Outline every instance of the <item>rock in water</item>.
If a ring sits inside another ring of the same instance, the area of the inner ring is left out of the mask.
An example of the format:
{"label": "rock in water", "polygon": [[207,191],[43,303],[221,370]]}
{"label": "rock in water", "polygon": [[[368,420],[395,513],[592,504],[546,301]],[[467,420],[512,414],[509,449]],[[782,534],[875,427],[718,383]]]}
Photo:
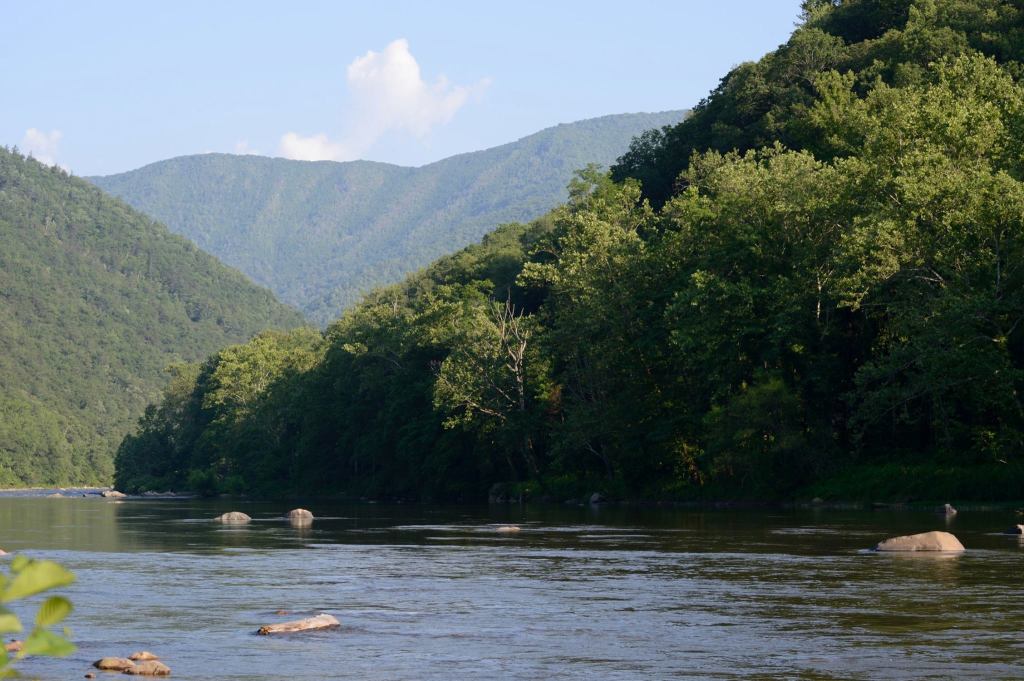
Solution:
{"label": "rock in water", "polygon": [[11,653],[16,653],[21,651],[23,647],[23,641],[19,640],[13,640],[4,645],[6,652]]}
{"label": "rock in water", "polygon": [[605,497],[598,492],[594,492],[590,497],[589,502],[592,505],[599,505],[605,503]]}
{"label": "rock in water", "polygon": [[944,513],[948,517],[957,515],[958,511],[948,503],[946,503],[940,512]]}
{"label": "rock in water", "polygon": [[1006,530],[1005,534],[1020,535],[1024,535],[1024,525],[1018,524],[1013,526]]}
{"label": "rock in water", "polygon": [[503,525],[497,527],[495,531],[499,533],[517,533],[521,531],[521,527],[514,525]]}
{"label": "rock in water", "polygon": [[888,539],[881,542],[876,546],[876,551],[901,552],[923,551],[940,552],[961,552],[966,549],[957,538],[950,533],[941,531],[933,531],[914,535],[902,536]]}
{"label": "rock in water", "polygon": [[132,675],[161,676],[168,676],[172,673],[168,666],[157,660],[148,660],[140,662],[126,671],[127,674]]}
{"label": "rock in water", "polygon": [[101,497],[108,498],[123,498],[128,495],[116,490],[106,490],[101,493]]}
{"label": "rock in water", "polygon": [[125,672],[135,666],[134,662],[126,658],[106,657],[93,663],[93,666],[100,670]]}
{"label": "rock in water", "polygon": [[243,524],[251,522],[251,517],[244,513],[235,511],[236,512],[229,512],[215,518],[214,519],[215,522],[220,522],[226,524]]}
{"label": "rock in water", "polygon": [[316,616],[300,620],[262,626],[257,633],[263,635],[282,633],[289,633],[328,629],[340,627],[340,623],[335,617],[322,613]]}
{"label": "rock in water", "polygon": [[314,519],[314,515],[308,510],[300,508],[296,508],[288,512],[287,517],[292,525],[303,526],[311,524]]}
{"label": "rock in water", "polygon": [[140,651],[134,653],[130,655],[128,659],[135,661],[144,661],[159,660],[159,657],[152,653],[147,651]]}

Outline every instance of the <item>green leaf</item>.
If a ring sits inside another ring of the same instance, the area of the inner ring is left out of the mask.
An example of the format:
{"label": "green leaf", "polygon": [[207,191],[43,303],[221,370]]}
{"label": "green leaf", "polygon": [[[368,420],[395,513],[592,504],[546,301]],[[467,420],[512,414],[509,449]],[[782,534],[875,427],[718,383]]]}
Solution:
{"label": "green leaf", "polygon": [[22,625],[18,617],[12,612],[7,611],[5,612],[0,612],[0,634],[19,632],[23,629]]}
{"label": "green leaf", "polygon": [[72,643],[61,636],[44,629],[36,629],[25,640],[22,650],[18,655],[19,659],[28,655],[62,657],[74,652],[76,648]]}
{"label": "green leaf", "polygon": [[58,623],[65,619],[72,611],[72,604],[67,598],[60,596],[54,596],[47,599],[40,607],[35,620],[37,627],[47,627]]}
{"label": "green leaf", "polygon": [[32,562],[32,559],[24,555],[16,555],[11,562],[11,571],[14,573],[19,573],[28,565]]}
{"label": "green leaf", "polygon": [[0,597],[0,602],[6,602],[34,595],[43,591],[68,585],[75,581],[74,575],[55,562],[43,560],[41,561],[31,561],[26,565],[24,565],[16,577],[4,590]]}

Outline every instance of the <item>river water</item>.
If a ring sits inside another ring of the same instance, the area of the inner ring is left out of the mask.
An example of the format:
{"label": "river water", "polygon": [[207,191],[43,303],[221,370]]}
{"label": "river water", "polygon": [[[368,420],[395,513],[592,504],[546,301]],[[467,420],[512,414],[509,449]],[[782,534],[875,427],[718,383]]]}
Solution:
{"label": "river water", "polygon": [[[48,680],[81,679],[95,659],[146,649],[161,655],[177,679],[251,681],[278,679],[635,679],[639,678],[962,679],[1024,678],[1024,544],[998,532],[1017,521],[1012,511],[965,511],[949,523],[936,513],[809,510],[709,511],[612,508],[455,507],[305,504],[319,516],[311,528],[294,528],[280,518],[290,505],[218,501],[0,497],[0,544],[6,550],[57,560],[77,573],[78,583],[64,590],[77,607],[69,622],[78,651],[68,658],[25,660],[22,672]],[[876,554],[866,550],[886,536],[949,528],[969,550],[958,556]],[[254,635],[259,625],[328,612],[343,622],[341,630],[274,637]],[[255,518],[248,526],[224,527],[208,520],[226,510],[242,510]],[[511,521],[522,526],[519,534],[499,534],[494,527]]]}

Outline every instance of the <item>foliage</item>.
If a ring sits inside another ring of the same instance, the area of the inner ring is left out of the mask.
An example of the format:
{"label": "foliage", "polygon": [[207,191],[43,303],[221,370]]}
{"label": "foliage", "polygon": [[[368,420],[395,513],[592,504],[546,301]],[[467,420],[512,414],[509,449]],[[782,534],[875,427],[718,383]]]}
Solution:
{"label": "foliage", "polygon": [[[1024,456],[1024,89],[1016,78],[1015,48],[982,31],[996,24],[1011,29],[1018,15],[1000,2],[806,2],[806,24],[766,64],[730,74],[755,92],[782,79],[806,95],[766,114],[753,96],[743,125],[723,112],[720,122],[767,144],[722,153],[709,141],[687,156],[679,187],[652,206],[645,178],[614,179],[588,167],[570,184],[568,202],[528,225],[508,225],[399,284],[372,293],[320,336],[274,342],[300,351],[270,353],[270,371],[249,357],[263,357],[262,340],[224,351],[206,363],[184,393],[169,394],[122,446],[119,469],[126,484],[143,487],[154,470],[182,485],[191,474],[221,490],[242,481],[241,489],[428,499],[479,499],[490,489],[576,495],[583,484],[622,496],[660,498],[786,498],[816,490],[857,490],[907,498],[954,491],[981,496],[1014,494],[1012,486],[983,483],[1004,473],[1018,480]],[[846,60],[860,54],[863,72],[826,70],[839,46]],[[637,142],[666,150],[664,130]],[[778,142],[798,132],[809,142],[797,150]],[[901,482],[893,470],[921,471],[933,473]],[[874,51],[887,45],[898,55],[883,63]],[[716,93],[699,115],[727,102]],[[227,377],[245,399],[222,392]],[[859,488],[848,476],[859,471],[870,477]]]}
{"label": "foliage", "polygon": [[227,343],[243,341],[267,325],[297,326],[302,317],[192,245],[83,181],[5,149],[0,149],[0,370],[0,486],[106,483],[113,477],[112,453],[146,404],[158,396],[165,365],[182,360],[196,361]]}
{"label": "foliage", "polygon": [[[18,633],[24,630],[19,617],[5,605],[71,584],[75,579],[74,575],[55,562],[44,560],[34,560],[20,555],[14,557],[10,565],[10,575],[0,575],[0,614],[0,634]],[[40,606],[35,617],[33,627],[15,658],[17,660],[29,655],[38,656],[65,656],[75,651],[76,647],[67,640],[68,633],[66,628],[63,636],[53,633],[49,628],[62,622],[72,611],[71,601],[62,596],[49,596]],[[4,648],[0,646],[0,677],[14,677],[18,674],[11,666],[12,661]]]}
{"label": "foliage", "polygon": [[564,188],[574,169],[590,163],[609,164],[627,148],[630,138],[646,128],[680,121],[685,112],[612,115],[551,128],[496,148],[452,157],[416,169],[363,161],[313,163],[256,157],[210,154],[172,159],[119,175],[90,178],[98,186],[157,219],[251,277],[324,327],[374,286],[393,283],[435,259],[478,240],[498,223],[535,219],[565,199]]}
{"label": "foliage", "polygon": [[645,197],[658,207],[664,203],[685,183],[683,175],[694,151],[745,151],[781,142],[788,147],[809,149],[822,157],[824,138],[832,132],[808,124],[807,113],[820,99],[819,79],[833,71],[844,74],[860,95],[874,87],[878,80],[897,86],[919,85],[928,78],[928,64],[965,54],[993,56],[1011,75],[1024,75],[1024,7],[1012,0],[806,0],[803,4],[803,22],[784,45],[757,61],[741,64],[728,73],[713,92],[697,106],[684,121],[639,135],[611,170],[616,181],[631,177],[641,180]]}

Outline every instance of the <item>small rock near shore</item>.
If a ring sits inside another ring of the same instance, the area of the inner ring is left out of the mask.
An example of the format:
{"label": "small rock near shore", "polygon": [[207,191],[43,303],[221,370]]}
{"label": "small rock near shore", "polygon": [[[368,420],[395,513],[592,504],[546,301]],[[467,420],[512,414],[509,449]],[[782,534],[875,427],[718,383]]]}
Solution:
{"label": "small rock near shore", "polygon": [[21,651],[23,646],[23,641],[19,640],[13,640],[4,645],[6,652],[11,653],[16,653]]}
{"label": "small rock near shore", "polygon": [[520,527],[516,525],[503,525],[498,527],[494,530],[499,533],[517,533],[521,531]]}
{"label": "small rock near shore", "polygon": [[933,531],[912,535],[902,536],[888,539],[881,542],[876,546],[876,551],[889,552],[908,552],[919,551],[942,552],[961,552],[965,550],[961,542],[951,533],[940,531]]}
{"label": "small rock near shore", "polygon": [[1024,535],[1024,525],[1018,524],[1008,528],[1005,532],[1005,534],[1018,535]]}
{"label": "small rock near shore", "polygon": [[133,661],[142,661],[159,660],[158,656],[148,651],[139,651],[129,655],[129,659]]}
{"label": "small rock near shore", "polygon": [[314,515],[309,510],[301,508],[297,508],[288,512],[287,517],[291,524],[299,526],[308,525],[312,523],[314,519]]}
{"label": "small rock near shore", "polygon": [[127,671],[135,666],[134,662],[126,658],[109,657],[105,657],[93,663],[93,666],[100,670],[111,671]]}
{"label": "small rock near shore", "polygon": [[283,633],[291,633],[335,628],[340,627],[340,622],[334,617],[328,614],[322,613],[317,616],[294,621],[262,626],[257,633],[261,635],[265,635]]}
{"label": "small rock near shore", "polygon": [[97,678],[95,674],[91,672],[84,674],[84,678],[88,679],[92,679]]}
{"label": "small rock near shore", "polygon": [[116,490],[104,490],[101,494],[102,497],[107,498],[124,498],[128,496],[126,494]]}
{"label": "small rock near shore", "polygon": [[127,674],[132,675],[159,676],[169,676],[171,672],[170,668],[163,663],[157,660],[149,660],[140,662],[126,671]]}
{"label": "small rock near shore", "polygon": [[598,492],[594,492],[590,497],[589,502],[592,505],[598,505],[607,502],[604,496]]}
{"label": "small rock near shore", "polygon": [[219,522],[225,524],[243,524],[251,522],[251,516],[241,512],[233,511],[214,518],[214,522]]}

